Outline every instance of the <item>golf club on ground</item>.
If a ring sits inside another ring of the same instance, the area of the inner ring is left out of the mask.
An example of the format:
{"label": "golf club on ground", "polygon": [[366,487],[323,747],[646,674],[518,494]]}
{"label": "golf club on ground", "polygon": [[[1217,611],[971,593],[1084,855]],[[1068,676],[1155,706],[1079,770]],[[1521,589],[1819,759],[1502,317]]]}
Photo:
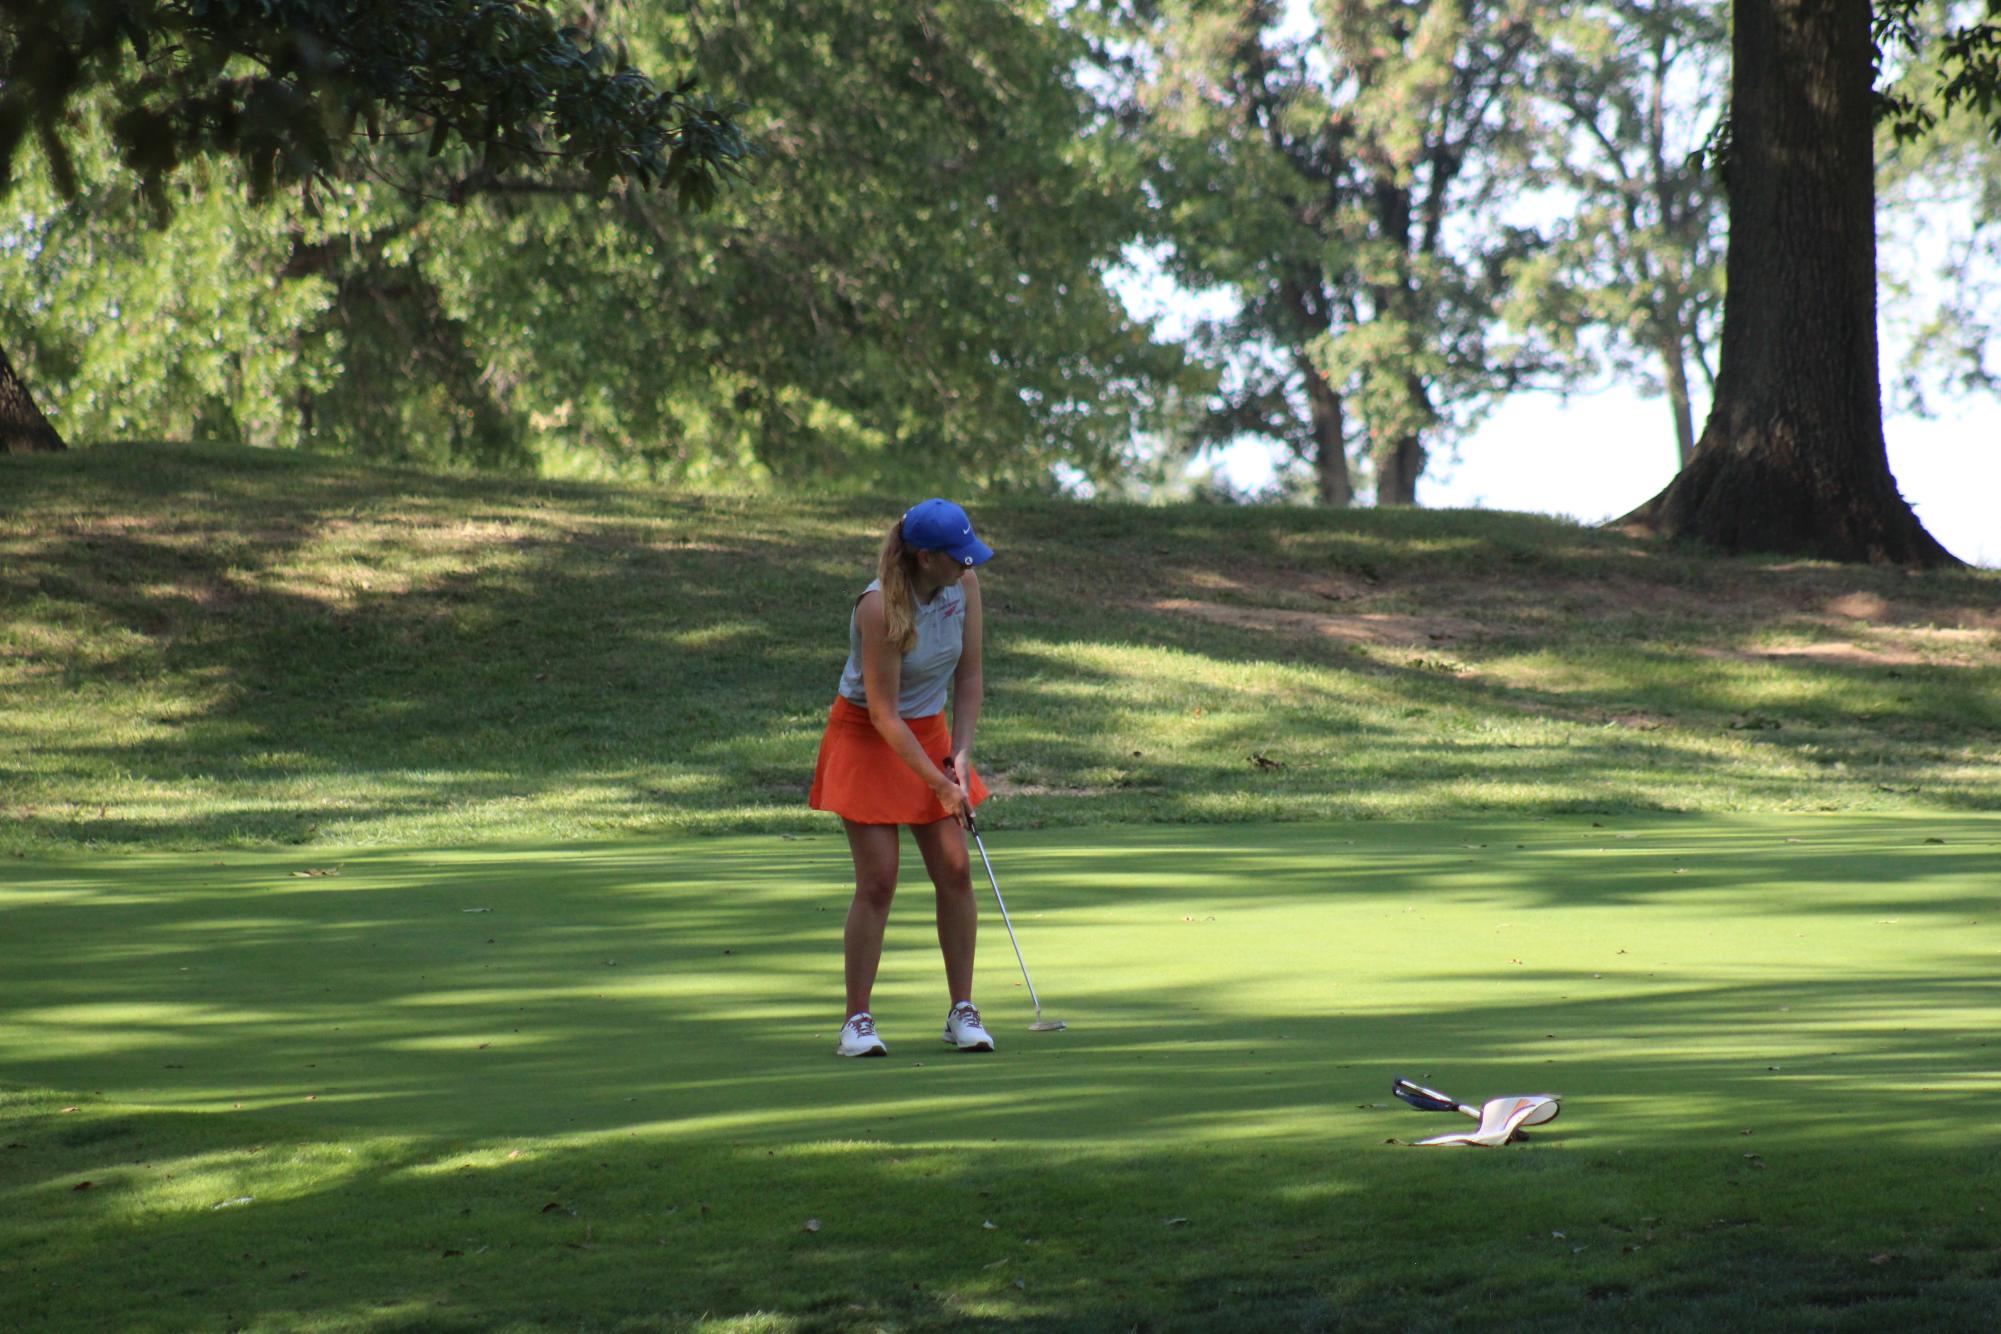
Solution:
{"label": "golf club on ground", "polygon": [[1025,981],[1035,1011],[1036,1019],[1030,1026],[1030,1031],[1041,1032],[1059,1031],[1068,1027],[1063,1020],[1043,1018],[1038,998],[1023,957],[987,853],[979,833],[973,811],[969,808],[965,810],[966,828],[971,833],[978,848]]}

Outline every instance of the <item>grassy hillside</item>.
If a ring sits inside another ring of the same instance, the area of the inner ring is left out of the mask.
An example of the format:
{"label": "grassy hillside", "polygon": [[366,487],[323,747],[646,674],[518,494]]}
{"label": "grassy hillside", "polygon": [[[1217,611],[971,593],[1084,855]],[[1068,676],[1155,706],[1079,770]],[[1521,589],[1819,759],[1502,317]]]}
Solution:
{"label": "grassy hillside", "polygon": [[[543,482],[442,477],[298,455],[149,445],[0,460],[0,849],[424,844],[822,827],[803,803],[819,729],[845,651],[847,601],[868,577],[878,532],[904,501],[721,498]],[[1456,512],[1350,513],[1008,501],[974,506],[983,533],[1003,554],[988,570],[989,696],[976,757],[995,782],[995,826],[1656,811],[2001,809],[2001,574],[1928,574],[1694,555],[1541,518]]]}

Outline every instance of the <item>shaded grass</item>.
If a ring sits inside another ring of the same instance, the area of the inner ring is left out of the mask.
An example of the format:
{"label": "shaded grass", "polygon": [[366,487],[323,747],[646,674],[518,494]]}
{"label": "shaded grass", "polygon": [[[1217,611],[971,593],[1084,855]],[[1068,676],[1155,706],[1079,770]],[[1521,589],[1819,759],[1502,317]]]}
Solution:
{"label": "shaded grass", "polygon": [[[246,853],[54,857],[5,869],[0,928],[13,943],[1,984],[0,1284],[25,1328],[463,1329],[1438,1328],[1480,1323],[1629,1328],[1977,1326],[2001,1296],[1990,1116],[2001,1011],[1992,895],[2001,829],[1990,816],[1535,819],[996,833],[988,838],[1047,1007],[1074,1027],[1035,1036],[1004,939],[985,937],[978,988],[1003,1049],[993,1059],[957,1057],[934,1038],[944,999],[923,893],[899,905],[877,1002],[890,1059],[832,1059],[847,859],[838,838],[761,836],[573,847],[352,851],[333,861]],[[1412,1150],[1383,1143],[1443,1128],[1386,1096],[1398,1073],[1471,1097],[1549,1089],[1566,1095],[1566,1114],[1527,1145],[1493,1153]]]}
{"label": "shaded grass", "polygon": [[[816,741],[845,649],[845,612],[895,502],[754,499],[424,474],[299,455],[150,445],[0,461],[0,847],[19,852],[100,847],[377,846],[823,828],[802,806]],[[997,826],[1635,811],[1993,809],[2001,799],[2001,576],[1721,559],[1543,519],[1506,514],[1131,507],[1017,500],[976,507],[1002,557],[986,574],[992,645],[980,757],[1004,797],[991,812]]]}

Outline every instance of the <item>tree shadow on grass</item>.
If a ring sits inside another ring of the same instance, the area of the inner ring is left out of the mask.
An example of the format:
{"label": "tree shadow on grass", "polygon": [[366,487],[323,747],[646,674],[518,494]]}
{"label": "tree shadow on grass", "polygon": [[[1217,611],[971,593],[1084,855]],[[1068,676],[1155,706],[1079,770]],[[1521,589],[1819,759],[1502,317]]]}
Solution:
{"label": "tree shadow on grass", "polygon": [[[61,843],[344,842],[430,816],[429,829],[485,830],[526,804],[560,827],[801,828],[814,746],[845,648],[845,609],[868,575],[887,500],[788,499],[783,512],[736,500],[363,469],[321,460],[193,449],[130,453],[115,469],[82,457],[19,477],[31,512],[50,517],[9,540],[34,584],[1,586],[59,624],[89,624],[96,657],[36,660],[41,707],[98,697],[121,726],[12,736],[64,800],[8,813],[31,838]],[[1574,688],[1523,688],[1306,635],[1200,622],[1146,607],[1225,577],[1257,604],[1286,605],[1317,579],[1396,585],[1421,611],[1425,578],[1491,579],[1498,597],[1534,598],[1540,580],[1580,579],[1595,570],[1694,590],[1719,576],[1703,561],[1525,515],[1338,516],[995,503],[990,527],[1004,557],[993,569],[986,758],[998,777],[1016,765],[1060,792],[997,808],[996,822],[1088,823],[1109,814],[1213,820],[1275,815],[1295,794],[1320,814],[1365,814],[1386,800],[1424,809],[1655,809],[1687,804],[1671,778],[1719,762],[1703,749],[1747,707],[1728,664],[1677,660],[1641,622],[1614,633],[1583,611],[1534,628],[1534,642],[1559,652],[1624,653],[1616,668],[1648,679]],[[1765,710],[1784,726],[1730,734],[1753,750],[1726,788],[1760,803],[1792,803],[1820,777],[1835,788],[1884,786],[1971,809],[1991,807],[1994,793],[1972,760],[1993,707],[1985,669],[1780,663],[1760,667],[1802,687]],[[1242,701],[1249,718],[1180,753],[1130,757],[1122,732],[1172,727],[1173,702],[1133,703],[1131,677],[1050,659],[1047,646],[1113,649],[1129,644],[1177,651],[1206,670],[1284,664],[1320,675],[1288,696]],[[1991,579],[1891,583],[1887,575],[1742,566],[1782,588],[1869,585],[1898,616],[1949,598],[1993,601]],[[1469,720],[1549,720],[1568,732],[1529,744],[1454,730]],[[1675,726],[1645,735],[1595,727],[1634,707],[1634,691]],[[1317,753],[1282,772],[1249,767],[1287,734],[1313,738]],[[78,794],[134,780],[133,813]],[[162,694],[194,701],[192,711],[140,717]],[[1520,639],[1454,646],[1474,665]],[[1049,555],[1081,545],[1095,554],[1089,569]],[[63,486],[60,505],[33,492]]]}
{"label": "tree shadow on grass", "polygon": [[[1983,977],[2001,835],[1962,823],[1641,821],[1604,830],[1576,821],[1239,830],[1140,829],[988,839],[1049,1010],[1078,1017],[1078,1032],[1039,1039],[1008,1028],[1024,1013],[1010,948],[989,919],[981,973],[998,1032],[1036,1062],[965,1063],[935,1041],[942,1004],[922,874],[911,857],[878,1006],[897,1057],[874,1068],[867,1104],[907,1120],[976,1090],[986,1110],[956,1110],[972,1133],[1040,1109],[1055,1124],[1136,1097],[1214,1093],[1207,1112],[1318,1105],[1342,1065],[1417,1059],[1484,1038],[1485,1061],[1533,1065],[1587,1035],[1625,1034],[1637,1053],[1726,1012],[1741,1016],[1754,1046],[1810,1016],[1860,1034],[1865,1014],[1992,1015],[1998,993]],[[11,869],[0,922],[19,945],[3,990],[11,1077],[61,1088],[142,1084],[160,1105],[247,1105],[359,1122],[440,1117],[472,1134],[525,1125],[684,1124],[741,1135],[824,1127],[827,1091],[855,1089],[852,1067],[823,1060],[838,1022],[838,940],[851,869],[837,839],[728,839],[663,850],[642,846],[346,854],[337,860],[159,856]],[[1890,1071],[1844,1049],[1826,1077],[1860,1086]],[[1787,1085],[1811,1069],[1742,1057],[1757,1083]],[[1396,946],[1391,959],[1354,959],[1341,945],[1354,933]],[[1922,972],[1887,965],[1900,930],[1926,961]],[[1428,997],[1439,988],[1484,999],[1459,1019]],[[1268,995],[1314,1001],[1294,1019],[1275,1017]],[[1727,947],[1707,941],[1709,915],[1727,924]],[[1958,1033],[1968,1051],[1987,1043],[1975,1024]],[[1695,1057],[1657,1055],[1665,1072]],[[1068,1063],[1100,1067],[1079,1083]],[[1197,962],[1210,977],[1177,982]]]}
{"label": "tree shadow on grass", "polygon": [[[0,1272],[29,1326],[105,1327],[654,1328],[762,1310],[783,1328],[1229,1328],[1251,1323],[1401,1327],[1464,1323],[1820,1323],[1829,1311],[1914,1323],[1974,1320],[1997,1296],[1991,1235],[1967,1211],[1998,1183],[1983,1118],[2001,1010],[1982,892],[1996,839],[1968,821],[1658,821],[1243,829],[1138,829],[993,839],[1021,938],[1065,1034],[1029,1036],[1007,949],[988,923],[982,981],[1001,1054],[964,1058],[935,1042],[937,969],[921,885],[899,905],[878,1010],[892,1027],[890,1060],[842,1063],[830,1056],[847,857],[836,839],[346,854],[337,865],[244,855],[79,859],[10,869],[0,923],[14,947],[0,988],[1,1080],[50,1092],[9,1098],[0,1170]],[[1489,1154],[1386,1146],[1444,1128],[1387,1097],[1393,1074],[1429,1079],[1466,1098],[1549,1089],[1566,1095],[1566,1115],[1524,1147]]]}

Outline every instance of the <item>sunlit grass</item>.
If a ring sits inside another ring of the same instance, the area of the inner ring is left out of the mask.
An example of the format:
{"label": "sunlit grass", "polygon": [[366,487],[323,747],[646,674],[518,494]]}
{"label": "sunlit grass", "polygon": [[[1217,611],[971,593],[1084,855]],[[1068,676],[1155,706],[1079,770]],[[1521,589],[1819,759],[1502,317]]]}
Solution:
{"label": "sunlit grass", "polygon": [[[1037,1328],[1446,1327],[1465,1321],[1560,1328],[1816,1327],[1857,1308],[1877,1327],[1978,1327],[2001,1295],[1984,1208],[2001,1182],[1990,1148],[2001,1012],[1990,978],[2001,927],[1990,906],[2001,836],[1994,816],[1576,817],[991,832],[987,837],[1045,1004],[1070,1030],[1035,1036],[1011,951],[989,920],[977,986],[1002,1051],[963,1059],[935,1040],[944,1000],[923,886],[910,885],[893,920],[876,1009],[893,1054],[875,1063],[832,1058],[847,861],[839,838],[755,836],[574,845],[73,855],[3,863],[0,929],[12,943],[0,998],[0,1285],[18,1327],[152,1329],[958,1329],[975,1320]],[[1493,1152],[1415,1150],[1384,1142],[1442,1129],[1387,1096],[1399,1073],[1472,1097],[1561,1092],[1566,1113],[1527,1144]]]}
{"label": "sunlit grass", "polygon": [[[0,482],[0,849],[25,852],[102,847],[354,847],[824,828],[803,806],[815,744],[846,646],[846,607],[869,574],[877,531],[899,502],[694,496],[598,486],[432,476],[333,459],[150,445],[3,461]],[[2001,801],[2001,579],[1990,572],[1923,576],[1804,563],[1719,560],[1552,521],[1500,514],[1121,507],[1008,499],[974,506],[1003,557],[988,569],[989,694],[977,755],[1001,795],[988,816],[997,827],[1315,818],[1412,818],[1476,812],[1994,809]]]}

